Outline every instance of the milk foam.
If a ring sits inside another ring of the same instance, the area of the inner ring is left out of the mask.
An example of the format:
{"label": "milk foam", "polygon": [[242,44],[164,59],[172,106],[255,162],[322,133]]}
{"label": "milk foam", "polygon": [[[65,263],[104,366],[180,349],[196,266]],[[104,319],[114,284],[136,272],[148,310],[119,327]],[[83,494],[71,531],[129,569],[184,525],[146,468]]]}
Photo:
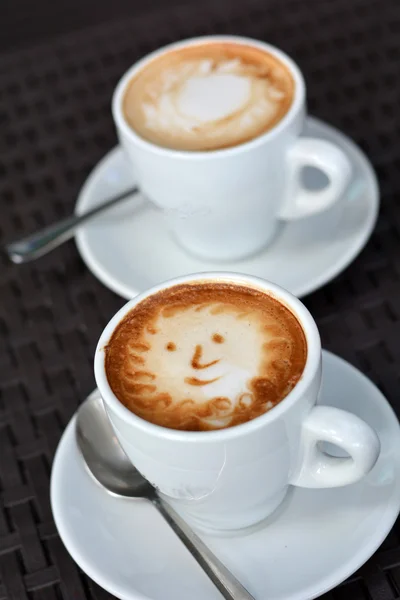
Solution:
{"label": "milk foam", "polygon": [[143,301],[117,327],[106,349],[106,371],[111,388],[123,404],[142,418],[166,427],[191,430],[227,427],[242,423],[268,411],[285,397],[296,383],[304,367],[306,355],[306,342],[300,326],[290,311],[261,292],[226,284],[204,285],[195,286],[185,285],[173,287]]}
{"label": "milk foam", "polygon": [[[263,354],[262,345],[266,341],[255,319],[242,319],[228,309],[226,313],[213,314],[213,310],[219,310],[219,305],[212,305],[202,308],[194,307],[188,308],[175,315],[165,317],[161,314],[154,324],[156,334],[146,333],[144,339],[150,349],[142,354],[145,361],[143,369],[155,375],[153,382],[159,392],[166,392],[172,397],[172,403],[179,403],[188,398],[198,404],[215,397],[226,397],[230,399],[233,408],[243,393],[251,394],[247,384],[250,379],[258,374],[259,364]],[[217,343],[212,340],[215,333],[223,337],[223,343]],[[194,359],[197,348],[201,348],[198,360]],[[174,350],[167,350],[169,344],[174,344]]]}
{"label": "milk foam", "polygon": [[263,51],[238,44],[206,44],[201,46],[189,47],[176,52],[167,53],[149,63],[130,83],[124,98],[124,114],[131,126],[143,137],[160,145],[180,149],[213,149],[237,144],[252,138],[269,129],[288,111],[293,93],[293,83],[290,73],[277,59]]}
{"label": "milk foam", "polygon": [[[168,411],[185,412],[189,404],[191,413],[196,413],[196,404],[199,408],[199,420],[214,427],[228,426],[239,404],[249,410],[256,399],[249,383],[260,374],[267,364],[277,358],[276,350],[267,351],[268,343],[280,337],[274,326],[269,330],[256,313],[248,313],[234,307],[217,303],[173,309],[166,308],[152,324],[150,330],[146,329],[139,345],[135,342],[129,349],[129,355],[125,371],[129,389],[131,385],[145,386],[141,389],[141,401],[158,403],[157,398],[168,397]],[[207,414],[203,415],[201,410],[207,404]],[[271,408],[273,404],[266,402],[265,410]]]}
{"label": "milk foam", "polygon": [[204,123],[221,119],[230,115],[240,109],[250,100],[251,94],[251,81],[247,78],[231,74],[220,73],[201,77],[197,76],[192,77],[184,83],[177,98],[176,109],[188,119],[192,119],[191,128],[195,127],[200,122]]}

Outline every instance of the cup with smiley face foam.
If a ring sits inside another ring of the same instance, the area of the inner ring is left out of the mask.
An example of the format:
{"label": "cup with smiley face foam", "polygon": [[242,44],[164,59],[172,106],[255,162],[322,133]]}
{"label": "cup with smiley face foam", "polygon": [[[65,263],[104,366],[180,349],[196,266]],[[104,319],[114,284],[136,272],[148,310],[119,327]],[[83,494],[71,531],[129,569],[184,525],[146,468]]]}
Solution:
{"label": "cup with smiley face foam", "polygon": [[[283,221],[305,218],[325,210],[340,201],[352,175],[350,161],[342,150],[326,140],[301,137],[305,116],[305,84],[299,68],[287,55],[271,45],[251,39],[234,36],[209,36],[183,41],[154,52],[131,67],[118,83],[113,97],[112,110],[119,139],[140,189],[163,213],[167,226],[179,244],[191,252],[207,259],[228,260],[240,258],[256,252],[271,242]],[[303,185],[301,175],[304,167],[315,167],[327,175],[328,183],[322,190],[309,190]]]}
{"label": "cup with smiley face foam", "polygon": [[[241,529],[261,521],[279,506],[291,485],[318,488],[347,485],[360,479],[372,468],[378,458],[380,445],[376,433],[364,422],[354,415],[335,408],[316,406],[321,382],[321,346],[317,328],[309,312],[298,299],[277,286],[254,277],[228,273],[201,273],[165,282],[139,295],[124,306],[110,321],[100,338],[95,354],[95,377],[113,427],[127,455],[136,467],[192,525],[211,530]],[[321,452],[319,442],[331,442],[345,450],[349,458],[334,458]]]}

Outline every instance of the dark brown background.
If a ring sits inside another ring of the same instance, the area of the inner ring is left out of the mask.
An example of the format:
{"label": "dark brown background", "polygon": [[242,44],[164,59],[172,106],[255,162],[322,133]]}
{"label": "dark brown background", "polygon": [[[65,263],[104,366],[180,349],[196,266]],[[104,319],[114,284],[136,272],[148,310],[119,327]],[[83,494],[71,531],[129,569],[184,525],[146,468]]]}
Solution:
{"label": "dark brown background", "polygon": [[[158,46],[183,37],[209,33],[238,33],[268,40],[292,54],[303,69],[308,83],[310,112],[343,129],[361,145],[377,168],[382,192],[382,211],[373,237],[358,259],[337,279],[305,300],[318,322],[325,346],[361,368],[383,391],[399,413],[400,330],[400,217],[398,196],[400,191],[400,88],[399,67],[400,45],[400,5],[397,0],[203,0],[197,9],[194,1],[76,0],[57,2],[50,0],[4,0],[0,5],[0,179],[1,213],[0,226],[2,241],[12,239],[72,212],[79,188],[92,167],[116,141],[109,108],[112,90],[121,73],[140,56]],[[1,255],[0,288],[0,484],[0,600],[103,600],[111,598],[80,571],[64,549],[55,529],[49,505],[49,478],[53,454],[61,434],[77,406],[93,388],[92,359],[96,341],[104,325],[123,301],[104,288],[85,268],[72,242],[37,262],[16,268]],[[397,524],[379,552],[348,582],[324,596],[325,600],[393,600],[400,597],[400,532]]]}

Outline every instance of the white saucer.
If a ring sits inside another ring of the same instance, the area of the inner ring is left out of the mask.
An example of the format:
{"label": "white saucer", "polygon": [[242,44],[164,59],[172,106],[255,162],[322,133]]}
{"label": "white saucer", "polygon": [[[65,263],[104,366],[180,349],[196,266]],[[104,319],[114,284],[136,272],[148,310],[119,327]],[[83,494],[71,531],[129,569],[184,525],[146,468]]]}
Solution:
{"label": "white saucer", "polygon": [[[359,415],[378,431],[382,444],[381,456],[373,470],[363,481],[347,487],[324,490],[294,488],[270,524],[250,534],[233,537],[202,537],[258,600],[307,600],[317,597],[340,583],[360,567],[378,548],[392,528],[400,509],[400,431],[397,419],[388,403],[376,387],[362,374],[346,362],[327,352],[323,352],[324,371],[321,403],[345,408]],[[51,480],[51,502],[56,525],[67,549],[81,568],[102,587],[122,600],[218,600],[220,595],[153,507],[148,501],[117,498],[104,491],[86,471],[75,442],[73,419],[68,426],[59,445],[54,461]]]}
{"label": "white saucer", "polygon": [[[257,276],[275,282],[299,297],[309,293],[336,277],[353,260],[365,245],[374,227],[379,205],[379,191],[374,171],[368,159],[348,137],[324,123],[313,118],[307,118],[304,134],[333,141],[347,153],[353,163],[354,177],[341,206],[314,217],[286,224],[274,242],[265,250],[250,258],[233,262],[209,262],[189,255],[176,244],[165,227],[162,215],[144,204],[143,198],[135,198],[101,216],[79,230],[76,237],[78,249],[88,267],[105,285],[124,298],[130,299],[140,292],[164,280],[189,273],[218,270],[236,271]],[[76,210],[80,214],[135,184],[134,174],[126,163],[122,148],[116,147],[102,159],[92,172],[82,189],[78,199]],[[309,187],[318,186],[321,174],[309,171],[307,181]]]}

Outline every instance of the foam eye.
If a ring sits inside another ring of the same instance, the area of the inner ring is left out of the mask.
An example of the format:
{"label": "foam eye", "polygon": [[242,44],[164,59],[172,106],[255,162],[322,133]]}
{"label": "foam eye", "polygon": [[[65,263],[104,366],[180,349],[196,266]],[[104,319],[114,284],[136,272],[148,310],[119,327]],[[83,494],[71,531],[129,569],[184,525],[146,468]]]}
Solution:
{"label": "foam eye", "polygon": [[174,342],[168,342],[166,345],[166,350],[170,351],[171,352],[176,350],[176,346]]}
{"label": "foam eye", "polygon": [[221,335],[222,334],[214,333],[211,339],[215,343],[221,344],[225,341],[223,336]]}

